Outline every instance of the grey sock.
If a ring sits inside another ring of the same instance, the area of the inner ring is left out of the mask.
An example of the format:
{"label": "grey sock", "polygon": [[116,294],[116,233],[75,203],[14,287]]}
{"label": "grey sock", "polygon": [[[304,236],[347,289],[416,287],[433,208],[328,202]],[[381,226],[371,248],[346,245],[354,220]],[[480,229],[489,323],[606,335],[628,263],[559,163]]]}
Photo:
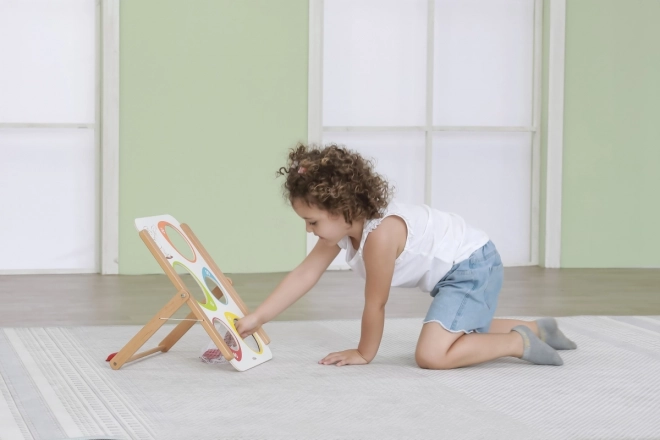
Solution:
{"label": "grey sock", "polygon": [[521,336],[523,340],[523,354],[522,359],[535,364],[542,365],[563,365],[563,361],[559,354],[551,347],[536,336],[531,329],[523,325],[520,325],[513,327],[512,331],[518,332]]}
{"label": "grey sock", "polygon": [[565,336],[558,327],[556,320],[553,318],[542,318],[536,321],[538,326],[540,339],[545,342],[553,348],[557,350],[563,350],[576,349],[577,345]]}

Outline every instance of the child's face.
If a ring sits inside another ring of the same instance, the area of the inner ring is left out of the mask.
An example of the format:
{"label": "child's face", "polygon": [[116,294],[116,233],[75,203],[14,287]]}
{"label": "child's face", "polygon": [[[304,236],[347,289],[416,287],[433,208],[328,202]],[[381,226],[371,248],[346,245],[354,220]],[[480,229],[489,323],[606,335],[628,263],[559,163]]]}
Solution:
{"label": "child's face", "polygon": [[334,215],[325,210],[319,208],[315,206],[308,205],[304,200],[295,199],[291,202],[294,210],[299,216],[305,220],[307,232],[313,233],[321,240],[325,240],[336,245],[344,236],[348,235],[351,225],[345,222],[344,218],[340,215]]}

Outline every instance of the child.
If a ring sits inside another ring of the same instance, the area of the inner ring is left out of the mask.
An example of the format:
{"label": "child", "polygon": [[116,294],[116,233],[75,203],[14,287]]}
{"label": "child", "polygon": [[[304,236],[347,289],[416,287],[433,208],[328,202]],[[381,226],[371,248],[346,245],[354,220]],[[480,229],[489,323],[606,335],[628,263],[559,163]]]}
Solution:
{"label": "child", "polygon": [[531,322],[493,318],[503,277],[503,266],[498,252],[485,233],[467,225],[461,217],[428,207],[390,202],[391,190],[387,182],[374,172],[372,165],[358,154],[334,145],[319,149],[299,145],[289,153],[288,166],[279,169],[278,174],[286,176],[285,190],[294,210],[306,223],[307,230],[319,237],[318,243],[301,264],[288,274],[265,301],[254,312],[237,321],[238,332],[243,337],[252,334],[263,324],[271,320],[310,290],[342,249],[346,249],[346,260],[352,269],[367,280],[359,347],[329,354],[318,363],[326,365],[368,364],[376,356],[383,332],[385,307],[391,286],[418,287],[430,293],[433,299],[425,319],[417,345],[415,359],[420,368],[447,369],[473,365],[506,356],[514,356],[535,364],[562,365],[563,361],[555,349],[573,349],[577,346],[563,335],[553,317]]}

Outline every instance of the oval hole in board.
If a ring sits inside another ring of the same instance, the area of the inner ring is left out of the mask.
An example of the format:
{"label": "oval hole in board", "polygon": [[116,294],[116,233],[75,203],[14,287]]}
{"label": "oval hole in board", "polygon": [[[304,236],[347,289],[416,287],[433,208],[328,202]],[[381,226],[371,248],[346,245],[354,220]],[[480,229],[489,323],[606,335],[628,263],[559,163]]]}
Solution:
{"label": "oval hole in board", "polygon": [[167,237],[172,245],[179,254],[189,261],[195,261],[195,254],[191,246],[188,242],[177,229],[166,223],[165,230]]}
{"label": "oval hole in board", "polygon": [[238,342],[233,332],[229,329],[225,323],[220,320],[214,320],[214,324],[218,332],[225,342],[230,349],[234,351],[238,350],[240,347]]}
{"label": "oval hole in board", "polygon": [[204,282],[207,288],[222,304],[226,305],[228,304],[227,297],[225,293],[223,288],[213,279],[207,276],[204,277]]}

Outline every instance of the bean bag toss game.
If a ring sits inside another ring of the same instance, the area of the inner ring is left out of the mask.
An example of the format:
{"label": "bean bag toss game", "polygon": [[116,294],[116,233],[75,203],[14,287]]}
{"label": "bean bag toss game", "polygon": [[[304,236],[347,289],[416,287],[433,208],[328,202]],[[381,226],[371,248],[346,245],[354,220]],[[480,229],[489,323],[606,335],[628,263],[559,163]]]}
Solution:
{"label": "bean bag toss game", "polygon": [[[111,354],[107,359],[113,369],[118,370],[125,364],[155,353],[169,351],[180,338],[199,321],[217,349],[217,357],[221,356],[239,371],[245,371],[272,359],[272,354],[268,346],[270,339],[261,327],[244,341],[237,332],[234,322],[250,313],[230,281],[220,270],[187,224],[181,224],[169,214],[149,217],[137,218],[135,224],[140,237],[174,286],[176,293],[164,306],[119,352]],[[156,347],[136,354],[136,353],[185,303],[191,310]],[[177,272],[177,268],[190,274],[202,291],[204,298],[198,301],[189,290]],[[180,252],[174,244],[173,235],[179,233],[189,248]]]}

